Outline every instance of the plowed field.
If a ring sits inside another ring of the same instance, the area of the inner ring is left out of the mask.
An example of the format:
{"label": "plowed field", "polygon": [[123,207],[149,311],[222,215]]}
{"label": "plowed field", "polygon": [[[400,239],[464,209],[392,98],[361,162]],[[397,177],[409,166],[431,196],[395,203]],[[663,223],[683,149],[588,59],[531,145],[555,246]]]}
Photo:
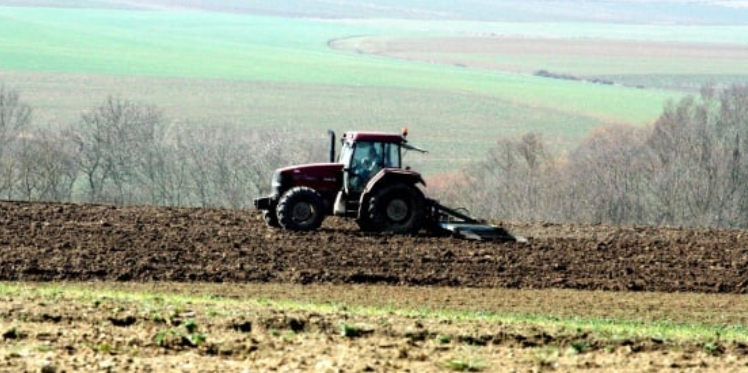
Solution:
{"label": "plowed field", "polygon": [[298,233],[267,229],[255,211],[150,207],[124,207],[66,204],[20,203],[2,202],[0,208],[0,280],[51,281],[56,280],[154,281],[248,282],[423,285],[536,289],[553,288],[596,290],[725,293],[745,293],[748,289],[748,235],[741,231],[706,229],[683,229],[558,225],[507,225],[511,232],[531,238],[528,243],[493,243],[421,236],[368,235],[359,232],[351,222],[334,218],[327,219],[320,232]]}
{"label": "plowed field", "polygon": [[[294,233],[266,228],[255,211],[150,207],[0,202],[0,280],[9,285],[0,285],[0,372],[128,371],[133,372],[318,372],[583,371],[592,372],[629,371],[743,371],[748,368],[748,335],[745,331],[748,283],[748,239],[743,231],[731,230],[536,224],[505,224],[510,231],[529,238],[529,243],[489,243],[444,238],[360,233],[350,221],[330,218],[317,233]],[[635,326],[663,322],[679,331],[662,338],[657,330],[638,335],[616,329],[615,319]],[[680,337],[691,325],[706,325],[716,331],[713,337]],[[487,318],[483,314],[548,315],[538,322]],[[574,323],[575,318],[614,321],[608,329]],[[295,306],[257,303],[257,299],[295,299]],[[434,313],[407,314],[397,310],[436,309]],[[439,311],[473,312],[472,316],[457,316]],[[186,297],[173,300],[168,293]]]}

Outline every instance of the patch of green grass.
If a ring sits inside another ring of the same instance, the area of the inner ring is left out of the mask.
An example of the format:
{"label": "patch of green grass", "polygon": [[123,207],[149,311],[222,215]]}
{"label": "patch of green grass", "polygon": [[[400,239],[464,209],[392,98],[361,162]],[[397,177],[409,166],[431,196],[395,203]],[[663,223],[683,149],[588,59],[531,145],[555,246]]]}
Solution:
{"label": "patch of green grass", "polygon": [[571,342],[571,343],[569,347],[570,351],[568,351],[572,354],[580,354],[588,351],[591,347],[589,343],[587,342],[581,341],[583,342],[576,341],[578,342]]}
{"label": "patch of green grass", "polygon": [[448,359],[444,363],[445,367],[450,370],[460,372],[478,372],[486,370],[488,368],[488,364],[482,358],[472,351],[466,351],[459,355]]}
{"label": "patch of green grass", "polygon": [[198,328],[197,323],[192,319],[188,319],[184,324],[184,328],[188,331],[186,332],[191,334],[196,332]]}
{"label": "patch of green grass", "polygon": [[97,344],[90,343],[89,347],[95,352],[97,353],[104,354],[111,354],[116,352],[116,348],[110,344],[106,342],[101,342],[103,343]]}
{"label": "patch of green grass", "polygon": [[171,328],[158,331],[153,337],[154,342],[160,347],[169,348],[177,346],[194,347],[198,347],[207,342],[207,335],[197,331],[197,326],[193,321],[190,325],[189,320],[184,326],[184,331],[180,328]]}
{"label": "patch of green grass", "polygon": [[362,326],[345,323],[340,325],[341,331],[341,335],[348,338],[358,338],[368,334],[372,333],[373,331]]}
{"label": "patch of green grass", "polygon": [[[748,344],[748,327],[741,325],[716,325],[693,322],[674,322],[667,320],[646,321],[586,317],[582,315],[570,317],[530,314],[510,314],[442,309],[398,309],[386,304],[381,307],[344,305],[339,303],[323,303],[301,302],[294,300],[280,300],[241,298],[229,298],[217,299],[213,296],[141,291],[131,291],[102,288],[91,288],[84,285],[57,283],[26,284],[22,283],[0,283],[0,296],[12,296],[17,300],[30,299],[45,301],[49,296],[62,300],[70,300],[91,304],[93,300],[106,298],[112,301],[153,310],[152,305],[157,298],[163,309],[172,310],[167,314],[174,315],[173,310],[183,310],[193,305],[209,305],[227,310],[248,309],[265,309],[313,312],[323,314],[339,314],[373,316],[389,316],[393,315],[418,319],[431,319],[459,321],[480,321],[499,324],[518,330],[540,329],[551,333],[567,331],[586,332],[590,338],[615,341],[638,338],[662,340],[667,343],[691,342],[704,344],[713,343],[717,346],[735,341]],[[342,324],[341,333],[351,335],[369,330],[353,324]]]}
{"label": "patch of green grass", "polygon": [[557,347],[549,346],[545,346],[547,347],[542,347],[536,350],[534,354],[534,362],[539,370],[548,369],[555,369],[555,367],[561,354]]}

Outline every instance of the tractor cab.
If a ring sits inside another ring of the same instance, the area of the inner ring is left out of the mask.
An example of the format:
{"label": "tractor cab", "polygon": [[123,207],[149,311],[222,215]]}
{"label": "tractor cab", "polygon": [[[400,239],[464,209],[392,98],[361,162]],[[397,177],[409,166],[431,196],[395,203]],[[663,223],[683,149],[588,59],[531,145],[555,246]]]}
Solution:
{"label": "tractor cab", "polygon": [[381,170],[385,168],[401,168],[401,144],[405,141],[403,137],[391,134],[351,132],[343,135],[341,152],[339,162],[343,164],[343,171],[344,189],[347,194],[360,194],[368,182]]}
{"label": "tractor cab", "polygon": [[363,201],[361,197],[374,187],[374,184],[387,175],[398,174],[402,176],[404,173],[421,176],[416,173],[408,170],[403,170],[402,161],[403,150],[414,150],[422,152],[426,151],[408,144],[406,138],[408,129],[403,129],[402,133],[364,132],[346,132],[341,139],[342,144],[340,156],[338,160],[343,166],[343,185],[337,196],[334,210],[334,214],[344,216],[357,216],[361,213],[360,208]]}

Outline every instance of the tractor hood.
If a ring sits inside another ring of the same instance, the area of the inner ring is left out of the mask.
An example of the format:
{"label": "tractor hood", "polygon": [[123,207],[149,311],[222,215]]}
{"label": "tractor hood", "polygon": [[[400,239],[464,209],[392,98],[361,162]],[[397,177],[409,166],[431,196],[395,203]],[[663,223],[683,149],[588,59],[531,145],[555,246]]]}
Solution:
{"label": "tractor hood", "polygon": [[285,189],[290,186],[306,186],[314,189],[322,193],[337,192],[342,187],[343,171],[344,165],[341,163],[317,163],[313,164],[308,164],[285,167],[277,170],[274,177],[281,190]]}
{"label": "tractor hood", "polygon": [[295,179],[300,178],[319,178],[330,177],[334,175],[336,176],[341,173],[344,167],[342,163],[316,163],[314,164],[307,164],[290,166],[282,168],[278,170],[282,175]]}

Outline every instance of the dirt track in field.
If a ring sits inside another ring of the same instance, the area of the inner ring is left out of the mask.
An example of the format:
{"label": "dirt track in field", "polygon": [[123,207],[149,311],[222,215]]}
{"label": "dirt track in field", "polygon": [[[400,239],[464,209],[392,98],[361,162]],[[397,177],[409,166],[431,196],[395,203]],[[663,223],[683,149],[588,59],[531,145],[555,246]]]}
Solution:
{"label": "dirt track in field", "polygon": [[[566,67],[564,61],[585,57],[589,59],[600,59],[599,65],[611,64],[611,60],[623,61],[633,56],[641,56],[641,59],[667,59],[668,61],[689,60],[696,64],[700,61],[734,61],[738,63],[748,58],[748,50],[739,45],[689,42],[658,42],[654,41],[590,39],[580,38],[516,37],[490,34],[461,37],[388,37],[358,36],[333,40],[328,43],[331,48],[351,52],[388,57],[410,61],[418,61],[448,65],[529,74],[535,74],[539,68],[555,70]],[[608,71],[614,75],[624,73],[627,68],[620,67],[621,71],[615,73]],[[580,75],[590,75],[589,71],[576,71]],[[526,63],[529,57],[534,58],[536,63]],[[545,66],[536,64],[545,60]],[[651,73],[653,65],[648,68]],[[589,69],[581,66],[576,68]]]}
{"label": "dirt track in field", "polygon": [[644,227],[627,227],[521,224],[507,225],[511,231],[531,238],[529,243],[487,243],[421,236],[364,235],[351,222],[333,218],[327,219],[320,232],[296,233],[270,229],[264,226],[256,211],[151,207],[122,207],[93,205],[0,202],[0,280],[49,281],[54,280],[253,282],[422,285],[532,289],[555,288],[598,290],[727,293],[748,293],[748,235],[742,231],[706,229],[660,229]]}

